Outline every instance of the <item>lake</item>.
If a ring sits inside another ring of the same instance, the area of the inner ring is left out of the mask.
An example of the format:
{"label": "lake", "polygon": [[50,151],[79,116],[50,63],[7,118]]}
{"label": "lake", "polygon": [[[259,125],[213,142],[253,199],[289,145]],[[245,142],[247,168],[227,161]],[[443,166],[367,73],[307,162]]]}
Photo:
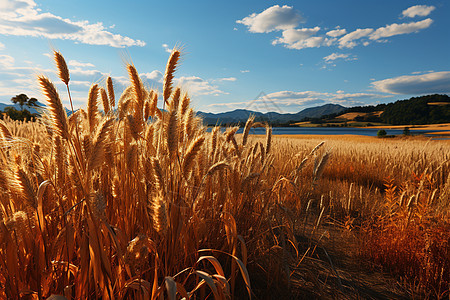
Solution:
{"label": "lake", "polygon": [[[356,135],[373,136],[377,136],[377,132],[381,129],[375,128],[363,128],[341,127],[273,127],[273,135]],[[442,132],[442,130],[438,131],[426,130],[410,130],[411,135],[416,135],[423,134],[427,136],[434,132]],[[384,129],[388,135],[403,135],[403,129]],[[265,128],[252,128],[249,134],[265,134]],[[240,128],[237,133],[243,133],[243,128]]]}

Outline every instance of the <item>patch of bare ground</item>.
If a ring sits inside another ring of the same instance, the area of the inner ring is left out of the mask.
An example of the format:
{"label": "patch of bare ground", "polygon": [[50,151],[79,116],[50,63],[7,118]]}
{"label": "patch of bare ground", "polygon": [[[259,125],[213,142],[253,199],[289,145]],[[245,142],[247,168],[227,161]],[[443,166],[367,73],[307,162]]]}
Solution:
{"label": "patch of bare ground", "polygon": [[[315,230],[312,224],[299,228],[296,238],[304,248],[298,249],[301,259],[291,270],[291,299],[411,299],[413,295],[409,295],[399,282],[391,276],[379,270],[361,257],[358,233],[335,224],[327,223]],[[313,231],[312,235],[307,233]]]}

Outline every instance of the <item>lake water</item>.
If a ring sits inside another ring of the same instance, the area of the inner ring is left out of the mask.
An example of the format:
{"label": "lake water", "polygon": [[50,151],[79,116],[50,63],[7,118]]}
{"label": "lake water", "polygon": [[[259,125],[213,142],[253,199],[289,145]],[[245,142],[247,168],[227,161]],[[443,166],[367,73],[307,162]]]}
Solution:
{"label": "lake water", "polygon": [[[373,128],[367,128],[335,127],[274,127],[272,133],[274,135],[356,135],[373,136],[377,136],[377,132],[381,129]],[[410,130],[411,135],[416,135],[420,134],[429,135],[434,132],[439,131],[424,130]],[[403,129],[384,129],[388,135],[403,135]],[[250,132],[252,134],[265,134],[265,128],[252,128]],[[237,133],[243,133],[243,128],[240,128]],[[443,131],[441,129],[439,132]]]}

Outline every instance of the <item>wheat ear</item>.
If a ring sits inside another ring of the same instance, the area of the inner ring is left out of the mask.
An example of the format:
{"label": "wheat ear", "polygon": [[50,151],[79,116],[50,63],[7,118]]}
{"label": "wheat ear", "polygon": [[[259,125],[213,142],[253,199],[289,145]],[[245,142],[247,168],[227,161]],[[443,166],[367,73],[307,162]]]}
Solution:
{"label": "wheat ear", "polygon": [[110,105],[108,97],[105,89],[101,87],[100,88],[100,93],[102,100],[102,102],[105,114],[108,114],[110,110]]}
{"label": "wheat ear", "polygon": [[47,78],[43,76],[38,76],[38,81],[44,94],[47,98],[48,105],[52,120],[53,126],[55,130],[62,138],[67,139],[69,138],[68,122],[67,115],[64,109],[62,104],[58,93],[53,83]]}
{"label": "wheat ear", "polygon": [[247,121],[244,128],[243,134],[242,145],[244,146],[246,145],[249,133],[250,130],[254,122],[255,117],[254,116],[250,116]]}
{"label": "wheat ear", "polygon": [[61,80],[62,80],[67,86],[70,80],[69,71],[66,63],[64,58],[61,53],[55,50],[53,52],[54,56],[54,60],[56,64],[58,71],[58,75]]}
{"label": "wheat ear", "polygon": [[174,49],[171,54],[168,60],[163,81],[163,98],[167,105],[168,101],[168,100],[172,92],[172,83],[177,64],[180,57],[180,51],[176,49]]}
{"label": "wheat ear", "polygon": [[113,84],[112,79],[113,78],[109,77],[107,79],[107,86],[108,94],[110,102],[110,106],[111,108],[115,107],[115,96]]}
{"label": "wheat ear", "polygon": [[203,144],[205,140],[204,136],[199,136],[193,141],[192,141],[187,150],[184,158],[182,167],[183,173],[186,179],[187,179],[188,175],[193,163]]}
{"label": "wheat ear", "polygon": [[104,153],[108,135],[113,124],[113,119],[105,118],[99,127],[95,136],[93,144],[88,163],[88,170],[92,170],[99,166],[103,163]]}
{"label": "wheat ear", "polygon": [[8,128],[7,127],[1,119],[0,122],[0,132],[3,136],[3,138],[7,140],[11,140],[12,139],[12,135]]}
{"label": "wheat ear", "polygon": [[87,110],[88,119],[90,131],[92,133],[97,123],[98,105],[97,101],[98,95],[98,86],[99,85],[96,84],[92,85],[89,91],[88,97]]}

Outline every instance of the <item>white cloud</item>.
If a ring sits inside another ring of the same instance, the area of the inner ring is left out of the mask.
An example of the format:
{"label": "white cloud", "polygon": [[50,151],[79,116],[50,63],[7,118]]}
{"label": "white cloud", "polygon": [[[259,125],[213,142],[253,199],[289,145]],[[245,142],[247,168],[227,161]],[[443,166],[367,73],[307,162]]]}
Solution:
{"label": "white cloud", "polygon": [[[235,22],[247,25],[249,32],[257,33],[268,33],[274,31],[281,31],[281,36],[276,37],[272,42],[273,45],[280,44],[289,49],[298,49],[337,46],[340,48],[352,48],[360,44],[367,46],[374,41],[381,43],[387,43],[388,39],[381,39],[397,35],[417,32],[428,27],[432,24],[433,20],[429,18],[421,21],[415,22],[398,24],[394,23],[383,27],[375,28],[360,28],[347,33],[347,29],[337,26],[333,29],[325,33],[318,33],[322,29],[318,26],[310,28],[297,28],[302,18],[291,6],[283,6],[275,5],[258,14],[254,13],[243,19]],[[412,7],[402,12],[406,16],[426,16],[436,7],[432,6],[417,5]]]}
{"label": "white cloud", "polygon": [[220,78],[215,81],[224,82],[233,82],[237,80],[237,78],[233,77],[228,77],[224,78]]}
{"label": "white cloud", "polygon": [[333,53],[323,58],[326,62],[331,62],[337,59],[347,59],[349,56],[349,54],[341,54],[337,53]]}
{"label": "white cloud", "polygon": [[328,33],[325,34],[331,37],[338,37],[343,35],[347,33],[346,29],[341,29],[337,28],[337,29],[326,32]]}
{"label": "white cloud", "polygon": [[143,80],[147,80],[149,82],[158,83],[162,83],[163,81],[163,73],[157,70],[153,70],[152,72],[148,73],[144,73],[140,74],[140,75]]}
{"label": "white cloud", "polygon": [[169,44],[162,44],[162,48],[163,47],[165,52],[172,53],[172,50],[174,50],[167,45]]}
{"label": "white cloud", "polygon": [[291,49],[298,49],[309,48],[320,47],[325,38],[321,37],[311,37],[319,31],[320,31],[320,27],[316,27],[312,28],[292,29],[283,30],[282,37],[278,38],[272,42],[273,45],[280,44],[284,44],[285,47]]}
{"label": "white cloud", "polygon": [[4,68],[9,68],[13,67],[15,60],[12,56],[6,55],[0,55],[0,66],[2,66]]}
{"label": "white cloud", "polygon": [[88,63],[80,62],[75,60],[71,60],[68,62],[68,66],[71,67],[95,67],[92,63]]}
{"label": "white cloud", "polygon": [[418,16],[425,17],[423,16],[428,16],[435,8],[434,6],[420,5],[416,5],[406,9],[402,12],[402,16],[404,17],[408,17],[412,18]]}
{"label": "white cloud", "polygon": [[357,45],[356,44],[355,40],[357,40],[365,37],[372,33],[375,30],[371,28],[367,28],[363,29],[356,29],[356,30],[345,35],[339,39],[339,48],[352,48]]}
{"label": "white cloud", "polygon": [[0,42],[0,50],[1,50],[5,49],[5,45],[4,44]]}
{"label": "white cloud", "polygon": [[217,103],[206,105],[212,111],[220,111],[238,109],[248,107],[249,102],[253,105],[250,109],[261,111],[277,111],[279,107],[284,112],[297,112],[305,108],[315,106],[322,105],[328,103],[340,104],[346,106],[363,105],[368,104],[367,101],[379,99],[387,96],[374,93],[346,93],[341,90],[339,90],[333,93],[310,91],[303,91],[299,92],[293,91],[281,91],[268,94],[263,98],[252,101],[233,102],[231,103]]}
{"label": "white cloud", "polygon": [[212,95],[217,96],[223,94],[229,94],[220,90],[217,86],[213,85],[208,81],[196,76],[189,76],[187,77],[183,76],[175,79],[176,85],[178,85],[184,90],[188,91],[189,94],[194,96],[205,95]]}
{"label": "white cloud", "polygon": [[397,24],[396,23],[389,25],[384,26],[386,27],[381,27],[371,34],[370,37],[371,40],[376,40],[382,38],[389,37],[402,34],[407,34],[418,31],[422,29],[428,28],[433,22],[433,20],[429,18],[418,22],[416,22]]}
{"label": "white cloud", "polygon": [[250,72],[250,70],[240,70],[241,73],[246,73]]}
{"label": "white cloud", "polygon": [[259,33],[265,33],[277,30],[283,30],[295,28],[302,20],[301,15],[290,6],[285,5],[281,7],[279,5],[275,5],[271,7],[258,14],[254,13],[246,17],[241,20],[237,20],[236,22],[247,26],[250,32]]}
{"label": "white cloud", "polygon": [[445,71],[441,72],[435,72],[417,75],[408,75],[391,78],[373,82],[371,83],[377,90],[385,93],[411,95],[416,95],[438,93],[450,93],[450,71]]}
{"label": "white cloud", "polygon": [[75,21],[63,18],[47,12],[43,13],[38,9],[36,3],[32,0],[2,0],[0,3],[0,34],[7,35],[41,37],[49,39],[63,39],[93,45],[104,45],[121,48],[132,46],[144,46],[145,42],[109,32],[106,29],[101,22],[91,24],[89,21]]}

